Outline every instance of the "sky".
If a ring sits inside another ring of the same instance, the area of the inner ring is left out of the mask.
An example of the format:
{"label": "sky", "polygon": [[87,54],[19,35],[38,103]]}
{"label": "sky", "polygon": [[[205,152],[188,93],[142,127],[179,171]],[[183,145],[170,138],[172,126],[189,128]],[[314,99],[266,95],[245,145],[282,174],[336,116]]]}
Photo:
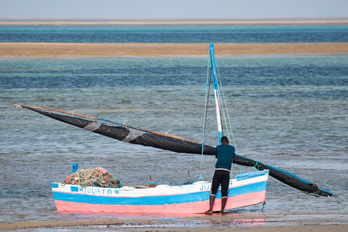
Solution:
{"label": "sky", "polygon": [[70,18],[74,19],[85,18],[106,19],[104,18],[127,19],[155,19],[174,18],[178,19],[183,18],[188,19],[203,18],[279,18],[342,17],[348,17],[348,0],[208,0],[105,0],[0,0],[0,18]]}

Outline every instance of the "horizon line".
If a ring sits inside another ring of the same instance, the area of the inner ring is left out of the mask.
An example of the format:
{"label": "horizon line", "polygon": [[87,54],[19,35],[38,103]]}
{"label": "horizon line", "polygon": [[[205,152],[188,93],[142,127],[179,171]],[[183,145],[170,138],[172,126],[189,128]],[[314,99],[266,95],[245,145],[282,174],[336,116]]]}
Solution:
{"label": "horizon line", "polygon": [[163,25],[163,26],[170,25],[247,25],[348,25],[348,17],[287,17],[281,18],[277,17],[273,18],[0,18],[0,25],[36,25],[34,26],[43,25],[96,25],[94,26],[103,25],[117,26],[126,25],[154,25],[158,26]]}

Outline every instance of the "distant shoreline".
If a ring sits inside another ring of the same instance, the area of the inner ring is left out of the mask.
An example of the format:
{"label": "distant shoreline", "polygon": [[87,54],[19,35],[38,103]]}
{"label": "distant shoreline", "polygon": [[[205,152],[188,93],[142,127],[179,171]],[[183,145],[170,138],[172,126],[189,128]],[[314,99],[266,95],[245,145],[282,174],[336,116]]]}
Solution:
{"label": "distant shoreline", "polygon": [[[208,56],[208,43],[129,43],[0,43],[0,57],[56,57],[60,58],[69,57],[111,57],[134,56],[144,57],[165,56]],[[348,54],[348,43],[249,43],[219,43],[215,45],[215,55],[253,55],[276,54]]]}
{"label": "distant shoreline", "polygon": [[154,26],[187,25],[232,25],[283,25],[348,25],[348,17],[341,17],[339,18],[256,18],[244,19],[232,18],[210,19],[209,18],[203,19],[56,19],[20,18],[0,18],[0,25],[30,25],[34,26],[45,25],[60,25],[93,26],[127,26],[125,25],[134,26]]}

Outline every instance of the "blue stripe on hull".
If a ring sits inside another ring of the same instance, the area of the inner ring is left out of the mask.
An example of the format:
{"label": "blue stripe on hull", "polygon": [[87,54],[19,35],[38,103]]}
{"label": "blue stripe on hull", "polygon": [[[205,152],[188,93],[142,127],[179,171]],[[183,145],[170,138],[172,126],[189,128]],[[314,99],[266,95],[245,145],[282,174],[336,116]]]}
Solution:
{"label": "blue stripe on hull", "polygon": [[[209,198],[210,191],[201,191],[203,192],[198,192],[187,194],[164,196],[137,197],[115,197],[97,196],[82,194],[67,193],[57,192],[53,192],[54,198],[56,200],[71,202],[82,203],[94,204],[107,205],[157,205],[176,204],[196,202],[208,200]],[[232,197],[252,193],[259,192],[267,190],[266,189],[267,182],[261,182],[259,183],[251,184],[244,186],[229,189],[228,197]],[[221,193],[219,190],[216,196],[217,199],[221,198]]]}

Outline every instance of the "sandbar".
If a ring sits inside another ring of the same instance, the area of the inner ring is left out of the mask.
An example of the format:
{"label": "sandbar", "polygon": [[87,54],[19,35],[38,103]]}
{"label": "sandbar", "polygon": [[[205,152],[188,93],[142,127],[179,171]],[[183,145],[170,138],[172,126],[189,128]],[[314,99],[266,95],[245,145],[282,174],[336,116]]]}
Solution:
{"label": "sandbar", "polygon": [[[0,43],[0,57],[57,57],[61,58],[66,57],[108,57],[131,56],[147,57],[160,56],[208,56],[208,44],[204,43]],[[215,45],[215,55],[253,55],[276,54],[344,54],[348,53],[348,43],[219,43]]]}

